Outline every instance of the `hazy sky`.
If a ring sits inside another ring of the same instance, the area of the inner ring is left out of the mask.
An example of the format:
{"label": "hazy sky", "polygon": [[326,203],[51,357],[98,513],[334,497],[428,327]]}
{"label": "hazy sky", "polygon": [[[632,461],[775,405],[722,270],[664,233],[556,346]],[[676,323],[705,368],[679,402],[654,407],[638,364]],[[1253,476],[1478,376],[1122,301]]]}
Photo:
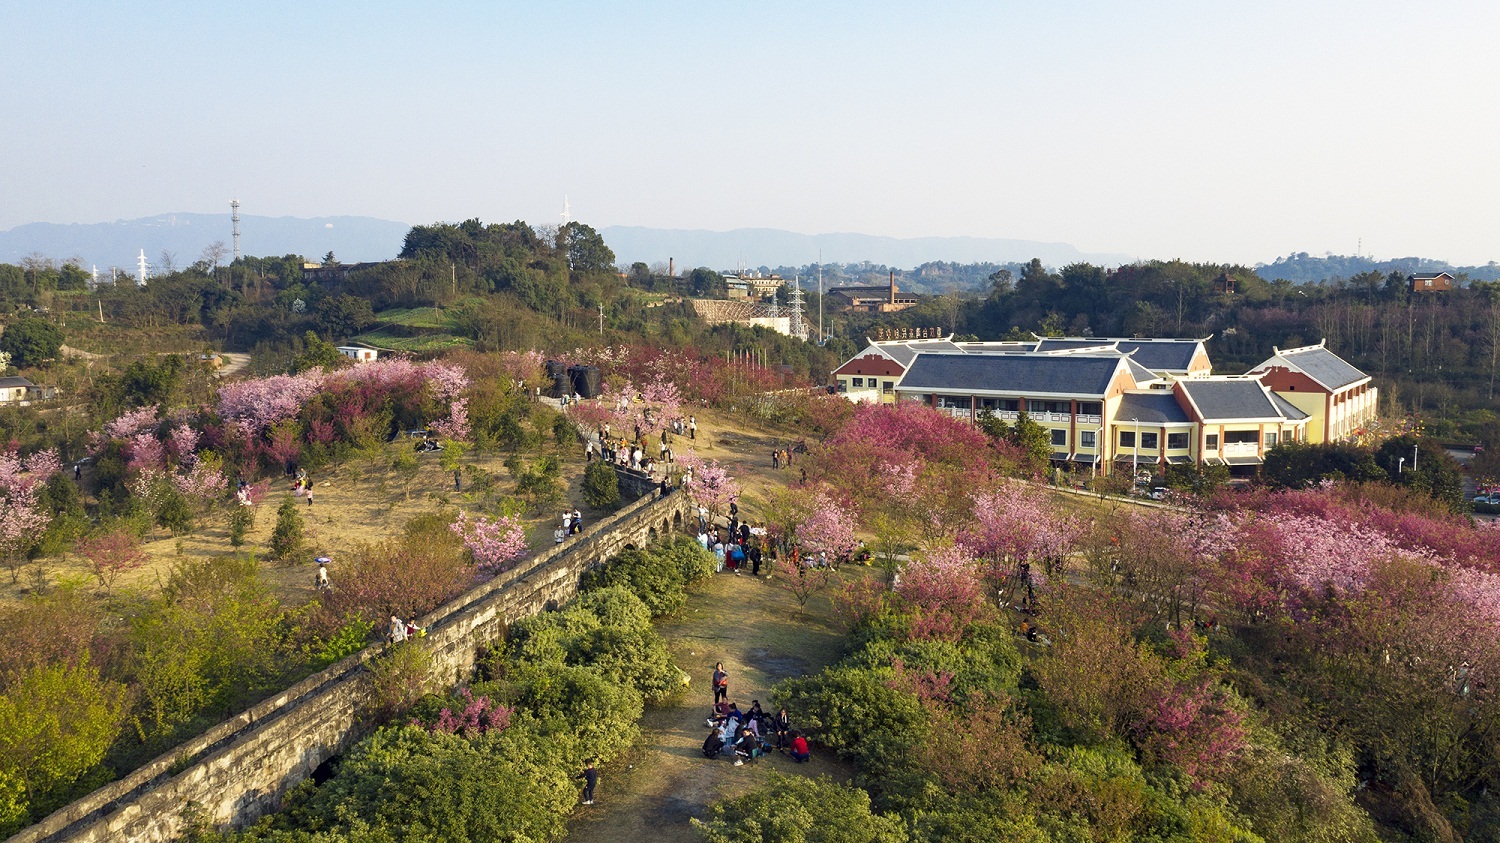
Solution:
{"label": "hazy sky", "polygon": [[1373,254],[1379,258],[1418,255],[1471,264],[1500,258],[1500,3],[1488,2],[1082,2],[591,2],[32,2],[0,2],[0,108],[0,230],[31,221],[97,222],[176,211],[221,212],[237,196],[248,215],[367,215],[409,222],[467,219],[556,223],[566,193],[576,218],[590,224],[719,229],[766,226],[808,233],[847,231],[899,237],[961,235],[1066,241],[1088,251],[1220,261],[1262,262],[1295,251]]}

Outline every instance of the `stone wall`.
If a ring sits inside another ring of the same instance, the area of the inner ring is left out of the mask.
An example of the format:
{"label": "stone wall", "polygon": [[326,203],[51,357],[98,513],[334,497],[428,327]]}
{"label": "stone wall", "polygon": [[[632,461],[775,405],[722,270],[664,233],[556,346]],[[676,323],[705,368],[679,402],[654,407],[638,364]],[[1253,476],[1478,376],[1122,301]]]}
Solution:
{"label": "stone wall", "polygon": [[[176,838],[188,818],[195,815],[218,825],[242,826],[278,806],[286,789],[308,777],[320,764],[349,747],[363,732],[361,715],[371,701],[365,666],[387,648],[380,643],[351,656],[170,751],[123,778],[63,808],[9,839],[8,843],[93,843],[97,841],[169,841]],[[686,495],[652,496],[642,498],[575,537],[468,591],[418,621],[429,633],[412,644],[430,651],[436,677],[451,685],[465,679],[473,669],[478,647],[503,639],[509,623],[560,605],[576,594],[582,573],[630,546],[640,546],[680,528],[689,515]]]}

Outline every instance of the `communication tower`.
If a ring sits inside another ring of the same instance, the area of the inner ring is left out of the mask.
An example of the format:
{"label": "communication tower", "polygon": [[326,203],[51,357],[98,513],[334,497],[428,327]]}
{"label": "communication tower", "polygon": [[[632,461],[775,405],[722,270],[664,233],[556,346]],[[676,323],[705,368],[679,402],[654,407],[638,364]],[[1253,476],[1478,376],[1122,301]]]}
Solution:
{"label": "communication tower", "polygon": [[239,219],[238,211],[241,204],[236,199],[232,199],[230,204],[232,211],[232,224],[233,258],[237,261],[241,256],[240,244]]}
{"label": "communication tower", "polygon": [[791,323],[789,327],[791,336],[797,339],[806,341],[807,337],[806,325],[803,316],[803,295],[800,285],[800,276],[794,276],[794,285],[789,297],[790,301],[790,315]]}
{"label": "communication tower", "polygon": [[143,248],[137,258],[138,268],[138,286],[145,287],[148,271],[148,263]]}
{"label": "communication tower", "polygon": [[572,219],[570,203],[567,194],[565,196],[564,208],[560,215],[564,225],[567,225]]}

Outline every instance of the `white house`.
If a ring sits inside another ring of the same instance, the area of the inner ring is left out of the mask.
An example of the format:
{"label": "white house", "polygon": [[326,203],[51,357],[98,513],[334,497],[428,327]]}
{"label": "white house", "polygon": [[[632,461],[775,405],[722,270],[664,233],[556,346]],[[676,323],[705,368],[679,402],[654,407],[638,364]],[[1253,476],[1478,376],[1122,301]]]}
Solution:
{"label": "white house", "polygon": [[377,360],[379,356],[379,350],[372,348],[361,346],[340,346],[337,349],[341,354],[358,362],[369,362]]}

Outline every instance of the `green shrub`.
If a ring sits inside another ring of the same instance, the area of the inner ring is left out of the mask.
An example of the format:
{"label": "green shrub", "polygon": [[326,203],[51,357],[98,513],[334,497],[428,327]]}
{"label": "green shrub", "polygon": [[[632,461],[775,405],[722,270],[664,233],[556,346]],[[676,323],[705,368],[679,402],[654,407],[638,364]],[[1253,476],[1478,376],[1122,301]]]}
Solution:
{"label": "green shrub", "polygon": [[645,603],[653,616],[658,617],[676,612],[686,603],[687,585],[712,574],[715,559],[693,540],[681,535],[669,540],[652,545],[643,550],[629,549],[612,558],[607,564],[586,572],[581,586],[586,591],[616,586],[627,588]]}
{"label": "green shrub", "polygon": [[848,843],[903,843],[908,839],[900,819],[881,816],[872,812],[868,794],[859,788],[839,784],[825,776],[814,779],[771,773],[764,785],[749,793],[714,805],[708,821],[693,820],[693,825],[701,831],[708,843]]}
{"label": "green shrub", "polygon": [[651,625],[649,608],[635,594],[623,587],[614,586],[585,593],[562,610],[541,615],[517,622],[512,628],[512,654],[516,661],[530,664],[589,666],[604,677],[628,686],[648,698],[661,699],[674,690],[679,675],[664,642]]}
{"label": "green shrub", "polygon": [[612,465],[599,458],[588,463],[585,469],[582,487],[582,493],[585,501],[591,508],[612,511],[620,506],[621,498],[618,481],[618,476]]}
{"label": "green shrub", "polygon": [[915,694],[891,686],[892,671],[839,665],[810,678],[785,680],[772,690],[772,702],[798,713],[798,723],[822,744],[857,762],[869,775],[886,776],[906,766],[908,749],[922,739],[928,721]]}
{"label": "green shrub", "polygon": [[255,514],[253,506],[235,505],[232,510],[228,519],[229,529],[229,537],[231,545],[236,548],[242,547],[245,543],[246,536],[250,530],[254,528]]}
{"label": "green shrub", "polygon": [[269,544],[270,556],[283,563],[290,563],[301,550],[304,542],[304,528],[301,512],[292,496],[288,495],[283,498],[277,512],[277,521]]}
{"label": "green shrub", "polygon": [[185,496],[174,487],[164,486],[160,491],[154,514],[155,523],[168,530],[174,536],[180,536],[192,531],[194,527],[194,516],[192,508]]}
{"label": "green shrub", "polygon": [[416,642],[405,642],[390,647],[378,658],[369,663],[368,679],[372,692],[369,714],[378,722],[386,722],[406,711],[425,695],[438,690],[430,654]]}

